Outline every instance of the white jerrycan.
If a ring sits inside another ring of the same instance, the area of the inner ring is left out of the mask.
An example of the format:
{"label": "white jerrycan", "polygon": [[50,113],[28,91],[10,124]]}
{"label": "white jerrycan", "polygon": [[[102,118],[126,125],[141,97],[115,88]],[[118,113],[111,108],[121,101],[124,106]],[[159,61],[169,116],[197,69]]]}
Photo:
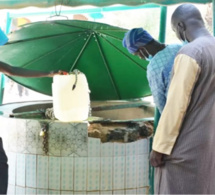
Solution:
{"label": "white jerrycan", "polygon": [[61,121],[66,122],[73,122],[86,120],[88,118],[90,107],[90,100],[89,93],[90,93],[87,80],[85,75],[77,70],[75,70],[72,74],[66,75],[55,75],[53,78],[52,88],[53,102],[53,108],[55,117]]}

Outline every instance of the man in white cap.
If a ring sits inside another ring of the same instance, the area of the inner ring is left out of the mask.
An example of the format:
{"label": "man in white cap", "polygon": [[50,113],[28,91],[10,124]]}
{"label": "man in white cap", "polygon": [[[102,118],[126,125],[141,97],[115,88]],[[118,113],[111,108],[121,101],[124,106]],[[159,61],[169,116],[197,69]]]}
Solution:
{"label": "man in white cap", "polygon": [[148,60],[150,62],[147,67],[147,77],[152,94],[155,104],[158,109],[161,114],[165,105],[168,89],[171,77],[171,73],[173,64],[174,63],[174,59],[178,51],[181,49],[182,45],[176,44],[166,45],[155,40],[147,31],[142,28],[135,28],[128,31],[125,35],[123,41],[123,46],[127,49],[129,53],[139,56],[142,59]]}

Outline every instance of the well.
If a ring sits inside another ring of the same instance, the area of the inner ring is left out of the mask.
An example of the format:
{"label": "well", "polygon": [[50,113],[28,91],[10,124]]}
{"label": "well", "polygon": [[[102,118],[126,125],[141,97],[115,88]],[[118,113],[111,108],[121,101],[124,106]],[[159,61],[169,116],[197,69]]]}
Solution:
{"label": "well", "polygon": [[[64,123],[57,120],[41,119],[31,117],[21,118],[10,118],[14,113],[30,111],[36,108],[42,108],[49,107],[52,103],[48,101],[38,102],[31,102],[7,104],[0,107],[2,114],[0,117],[1,128],[0,135],[3,139],[4,143],[4,147],[8,156],[9,166],[9,185],[8,194],[148,194],[149,187],[149,164],[148,160],[149,150],[149,139],[151,128],[149,124],[142,128],[150,119],[139,119],[137,123],[141,125],[130,126],[135,123],[127,120],[107,120],[78,123]],[[148,110],[146,118],[150,116],[150,110],[154,108],[147,109],[142,106],[134,109]],[[42,129],[47,131],[45,137],[39,136]],[[92,112],[102,112],[101,107],[96,104],[97,111]],[[106,131],[100,131],[101,125]],[[124,134],[122,129],[126,129]],[[135,133],[131,130],[135,128]],[[144,136],[143,132],[147,132]],[[152,117],[154,112],[151,112]]]}

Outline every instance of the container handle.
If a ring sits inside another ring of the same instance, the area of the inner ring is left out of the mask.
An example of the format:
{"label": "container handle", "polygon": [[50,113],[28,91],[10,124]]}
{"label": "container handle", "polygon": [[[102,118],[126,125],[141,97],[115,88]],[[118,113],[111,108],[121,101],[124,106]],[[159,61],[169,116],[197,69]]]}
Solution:
{"label": "container handle", "polygon": [[75,69],[73,72],[75,75],[75,81],[73,85],[72,89],[73,91],[76,87],[77,82],[78,78],[78,74],[81,73],[79,70]]}

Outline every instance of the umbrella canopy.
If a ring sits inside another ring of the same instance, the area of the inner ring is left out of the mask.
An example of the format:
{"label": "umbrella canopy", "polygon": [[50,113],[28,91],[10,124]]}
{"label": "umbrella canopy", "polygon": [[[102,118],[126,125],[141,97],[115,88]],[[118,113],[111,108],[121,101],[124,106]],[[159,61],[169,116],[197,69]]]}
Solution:
{"label": "umbrella canopy", "polygon": [[62,5],[74,7],[75,6],[88,5],[103,6],[107,6],[117,4],[128,5],[133,6],[140,5],[148,3],[155,3],[159,4],[166,5],[181,3],[187,2],[194,3],[209,3],[213,1],[211,0],[101,0],[74,0],[65,0],[67,1],[61,0],[36,0],[38,1],[32,0],[1,0],[0,3],[0,8],[8,8],[12,9],[17,8],[21,8],[29,6],[48,7],[58,5]]}
{"label": "umbrella canopy", "polygon": [[[91,92],[91,100],[121,100],[139,98],[150,95],[150,91],[146,76],[146,70],[147,62],[129,54],[127,50],[122,45],[122,40],[127,30],[105,24],[85,21],[68,20],[39,22],[24,25],[21,29],[10,34],[8,43],[0,48],[1,61],[14,66],[30,69],[47,71],[56,70],[63,70],[70,71],[77,69],[84,73],[87,78]],[[51,85],[52,83],[52,78],[32,78],[10,77],[15,81],[29,88],[47,95],[52,95]]]}

